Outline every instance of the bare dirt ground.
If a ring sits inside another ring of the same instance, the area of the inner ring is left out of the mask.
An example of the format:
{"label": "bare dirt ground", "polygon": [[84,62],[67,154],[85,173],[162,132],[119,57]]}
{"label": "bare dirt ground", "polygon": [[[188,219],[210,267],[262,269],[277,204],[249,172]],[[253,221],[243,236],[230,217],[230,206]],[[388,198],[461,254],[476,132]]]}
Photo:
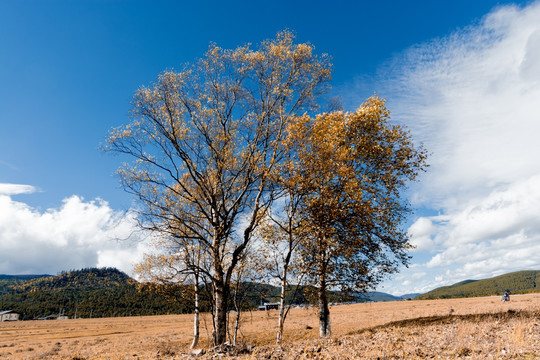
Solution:
{"label": "bare dirt ground", "polygon": [[[432,358],[452,359],[457,358],[482,359],[540,359],[540,294],[513,296],[509,303],[501,303],[498,297],[340,305],[331,307],[332,339],[319,340],[316,309],[292,309],[286,322],[285,341],[282,347],[273,346],[277,324],[277,311],[243,313],[239,338],[245,351],[224,353],[210,347],[208,338],[211,332],[211,321],[208,314],[203,315],[200,346],[205,350],[199,358],[210,359],[238,357],[244,359],[409,359]],[[188,348],[191,341],[192,315],[161,316],[12,322],[0,323],[0,359],[69,359],[73,360],[92,359],[181,359],[193,357]]]}

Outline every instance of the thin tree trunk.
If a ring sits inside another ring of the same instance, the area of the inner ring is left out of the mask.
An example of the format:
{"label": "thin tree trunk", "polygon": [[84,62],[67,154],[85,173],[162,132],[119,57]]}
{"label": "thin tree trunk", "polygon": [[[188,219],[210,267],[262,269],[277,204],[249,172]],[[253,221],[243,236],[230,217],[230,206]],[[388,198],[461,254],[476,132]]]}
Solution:
{"label": "thin tree trunk", "polygon": [[293,218],[297,208],[299,198],[291,198],[291,199],[288,205],[287,226],[285,227],[278,222],[275,222],[288,234],[288,250],[283,262],[283,270],[281,278],[282,282],[281,285],[280,302],[280,306],[278,322],[278,331],[276,341],[277,346],[281,344],[283,336],[284,324],[288,311],[285,311],[285,298],[287,287],[288,271],[289,267],[295,247],[294,225]]}
{"label": "thin tree trunk", "polygon": [[233,345],[236,346],[237,344],[237,340],[238,332],[240,325],[240,312],[238,308],[237,311],[235,321],[235,325],[233,341]]}
{"label": "thin tree trunk", "polygon": [[318,302],[319,308],[319,322],[320,338],[326,338],[331,336],[330,319],[329,313],[328,300],[326,290],[326,285],[325,272],[322,270],[319,276]]}
{"label": "thin tree trunk", "polygon": [[288,266],[285,265],[283,269],[281,289],[280,298],[280,305],[278,323],[278,329],[276,341],[276,344],[281,344],[283,333],[285,317],[285,297],[287,282],[287,274]]}
{"label": "thin tree trunk", "polygon": [[239,298],[240,280],[240,274],[238,274],[238,279],[235,290],[234,299],[234,307],[236,312],[235,323],[234,331],[233,336],[233,345],[236,346],[237,344],[237,340],[238,332],[240,325],[240,315],[241,317],[240,310]]}
{"label": "thin tree trunk", "polygon": [[194,297],[194,334],[192,343],[190,348],[192,349],[196,347],[198,343],[199,339],[199,329],[200,325],[199,312],[200,314],[199,305],[199,293],[198,278],[196,275],[195,279],[194,292],[195,290]]}

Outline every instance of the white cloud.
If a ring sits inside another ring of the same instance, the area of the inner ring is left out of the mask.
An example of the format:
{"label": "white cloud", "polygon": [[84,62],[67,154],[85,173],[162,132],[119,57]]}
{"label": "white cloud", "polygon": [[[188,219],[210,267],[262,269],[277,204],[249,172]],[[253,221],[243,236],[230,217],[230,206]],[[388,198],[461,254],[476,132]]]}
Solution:
{"label": "white cloud", "polygon": [[436,229],[431,219],[425,217],[421,217],[414,222],[409,228],[408,232],[411,240],[411,244],[415,247],[411,252],[425,251],[429,251],[434,250],[436,243],[435,245],[434,241],[432,237],[435,233]]}
{"label": "white cloud", "polygon": [[28,194],[33,193],[37,191],[38,190],[34,186],[28,185],[15,184],[5,183],[0,183],[0,195],[7,195]]}
{"label": "white cloud", "polygon": [[468,279],[481,279],[516,270],[540,269],[540,144],[540,128],[540,1],[523,8],[512,6],[495,9],[477,25],[456,32],[450,36],[411,48],[384,67],[388,77],[380,93],[387,96],[394,118],[402,120],[411,129],[414,138],[422,140],[432,154],[428,171],[412,189],[414,204],[441,213],[438,217],[420,216],[409,229],[412,241],[417,247],[413,260],[418,267],[404,270],[396,278],[394,285],[412,278],[420,271],[427,272],[426,276],[409,284],[414,289],[396,286],[396,292],[422,291]]}
{"label": "white cloud", "polygon": [[540,4],[536,3],[522,10],[514,7],[505,7],[487,16],[481,26],[465,29],[445,39],[435,41],[421,47],[409,50],[395,74],[399,81],[394,84],[393,93],[399,92],[399,98],[395,98],[395,114],[400,118],[405,119],[417,138],[422,139],[433,154],[430,160],[432,165],[421,189],[424,202],[432,203],[435,199],[442,207],[462,206],[464,201],[489,194],[494,187],[538,174],[540,166],[537,156],[540,150],[540,143],[536,138],[540,131],[539,110],[537,104],[540,93],[540,71],[536,74],[535,66],[540,68]]}
{"label": "white cloud", "polygon": [[[60,271],[97,266],[114,266],[130,274],[133,263],[140,261],[146,245],[141,236],[136,233],[136,225],[133,217],[123,212],[114,211],[104,200],[85,201],[76,195],[65,199],[60,207],[43,211],[33,208],[22,202],[16,201],[5,195],[0,195],[0,273],[18,274],[41,273],[55,274]],[[21,193],[16,189],[24,189],[24,187],[10,187],[10,194]]]}

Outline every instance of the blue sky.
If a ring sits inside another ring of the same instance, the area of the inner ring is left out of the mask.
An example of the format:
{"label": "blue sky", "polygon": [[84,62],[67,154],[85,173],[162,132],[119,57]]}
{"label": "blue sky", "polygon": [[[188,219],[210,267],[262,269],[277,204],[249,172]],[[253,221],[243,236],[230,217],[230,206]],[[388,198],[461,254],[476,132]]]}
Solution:
{"label": "blue sky", "polygon": [[[490,10],[493,2],[452,1],[452,6],[440,1],[419,1],[412,7],[406,2],[294,2],[282,1],[256,6],[251,2],[196,1],[192,2],[164,1],[0,1],[2,55],[0,59],[0,119],[2,126],[0,137],[0,182],[32,184],[42,191],[24,199],[27,203],[44,208],[58,206],[62,198],[77,194],[89,199],[101,196],[116,207],[129,206],[129,199],[117,190],[117,181],[111,176],[119,161],[96,150],[110,128],[126,121],[132,95],[137,88],[155,80],[160,72],[169,68],[176,68],[203,55],[210,41],[225,47],[234,47],[247,43],[257,43],[286,28],[296,31],[299,41],[311,41],[319,51],[328,53],[334,57],[334,86],[350,83],[365,76],[372,77],[381,63],[414,44],[447,34],[456,28],[469,25]],[[365,97],[378,90],[374,87],[365,87]]]}
{"label": "blue sky", "polygon": [[343,97],[346,108],[353,109],[374,92],[386,98],[394,119],[404,124],[432,151],[431,169],[409,192],[417,212],[408,223],[416,247],[411,267],[384,284],[381,290],[396,293],[422,291],[470,278],[480,278],[527,268],[540,269],[540,230],[535,222],[540,213],[538,146],[534,135],[539,128],[540,112],[537,108],[540,74],[540,3],[525,1],[358,1],[354,2],[280,1],[269,2],[209,1],[10,1],[0,0],[0,273],[50,273],[89,266],[117,266],[127,272],[146,248],[142,241],[114,241],[132,232],[133,219],[125,213],[132,205],[132,199],[120,189],[114,172],[123,160],[98,150],[111,128],[127,122],[131,96],[139,86],[150,84],[165,69],[177,68],[202,56],[210,42],[229,48],[270,38],[285,27],[296,32],[298,41],[308,41],[334,58],[333,92]]}

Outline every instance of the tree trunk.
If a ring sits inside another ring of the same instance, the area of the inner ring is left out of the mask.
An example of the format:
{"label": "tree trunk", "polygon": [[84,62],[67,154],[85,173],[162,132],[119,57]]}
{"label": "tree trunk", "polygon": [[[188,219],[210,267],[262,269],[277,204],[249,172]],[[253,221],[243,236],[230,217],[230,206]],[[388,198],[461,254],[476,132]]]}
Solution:
{"label": "tree trunk", "polygon": [[226,285],[221,281],[217,281],[214,287],[214,321],[215,325],[214,334],[214,345],[220,345],[226,342],[227,338],[227,304],[228,290]]}
{"label": "tree trunk", "polygon": [[193,340],[190,348],[193,349],[197,346],[199,339],[199,329],[200,325],[199,314],[199,289],[197,277],[196,278],[194,289],[195,293],[194,294],[194,331]]}
{"label": "tree trunk", "polygon": [[240,274],[238,274],[238,280],[236,284],[234,296],[234,306],[236,313],[235,320],[235,324],[233,336],[233,345],[236,346],[237,344],[238,335],[238,331],[240,326],[240,315],[241,317],[239,300],[240,280]]}
{"label": "tree trunk", "polygon": [[284,266],[282,280],[280,298],[280,305],[278,321],[278,329],[276,341],[277,345],[281,344],[283,333],[285,317],[285,297],[287,282],[287,266]]}
{"label": "tree trunk", "polygon": [[326,338],[331,336],[330,320],[327,294],[326,291],[326,283],[325,274],[322,270],[320,275],[319,273],[318,306],[319,304],[319,322],[320,338]]}
{"label": "tree trunk", "polygon": [[235,321],[235,325],[233,339],[233,345],[236,346],[237,344],[237,340],[238,332],[240,325],[240,313],[239,309],[237,309]]}

